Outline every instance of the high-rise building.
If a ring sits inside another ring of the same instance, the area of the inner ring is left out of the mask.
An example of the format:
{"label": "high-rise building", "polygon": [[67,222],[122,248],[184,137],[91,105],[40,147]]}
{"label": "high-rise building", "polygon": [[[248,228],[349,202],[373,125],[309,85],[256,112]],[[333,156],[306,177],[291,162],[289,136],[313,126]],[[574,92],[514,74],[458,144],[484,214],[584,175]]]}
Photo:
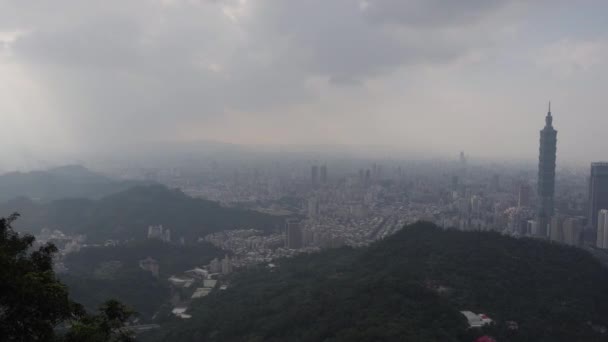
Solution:
{"label": "high-rise building", "polygon": [[322,165],[320,168],[320,180],[321,184],[327,184],[328,178],[327,171],[327,167],[326,165]]}
{"label": "high-rise building", "polygon": [[589,181],[589,204],[588,223],[588,227],[594,230],[598,228],[598,214],[601,209],[608,209],[608,162],[597,162],[591,164],[591,173]]}
{"label": "high-rise building", "polygon": [[581,243],[581,236],[583,228],[583,218],[574,217],[568,218],[563,222],[563,243],[573,246],[579,246]]}
{"label": "high-rise building", "polygon": [[165,229],[163,239],[163,241],[167,242],[171,242],[171,230],[169,229]]}
{"label": "high-rise building", "polygon": [[303,245],[306,246],[314,246],[314,230],[310,227],[306,227],[308,228],[303,229]]}
{"label": "high-rise building", "polygon": [[527,184],[521,184],[519,187],[518,206],[521,207],[529,207],[530,205],[530,198],[531,190],[529,185]]}
{"label": "high-rise building", "polygon": [[475,216],[479,216],[482,214],[484,201],[482,197],[477,195],[475,195],[471,197],[470,204],[470,213]]}
{"label": "high-rise building", "polygon": [[286,225],[286,242],[285,247],[291,249],[298,249],[303,247],[303,233],[300,221],[296,220],[287,220]]}
{"label": "high-rise building", "polygon": [[526,235],[537,235],[538,233],[538,222],[535,220],[528,220],[526,226]]}
{"label": "high-rise building", "polygon": [[608,209],[601,209],[598,214],[597,226],[596,247],[604,249],[608,249]]}
{"label": "high-rise building", "polygon": [[214,258],[209,264],[209,271],[212,273],[220,273],[222,270],[222,262],[220,261],[216,258]]}
{"label": "high-rise building", "polygon": [[317,186],[319,183],[319,169],[318,165],[313,165],[311,169],[311,182],[313,186]]}
{"label": "high-rise building", "polygon": [[221,273],[225,275],[231,274],[233,269],[232,265],[232,261],[228,255],[226,255],[224,259],[221,262]]}
{"label": "high-rise building", "polygon": [[552,218],[551,219],[549,235],[550,240],[556,242],[562,243],[564,242],[564,238],[563,225],[566,218],[563,215],[559,214],[554,214]]}
{"label": "high-rise building", "polygon": [[539,201],[537,214],[538,230],[536,235],[540,237],[547,237],[548,226],[550,218],[554,215],[555,174],[556,160],[557,132],[553,127],[552,122],[553,120],[549,103],[549,108],[545,121],[546,125],[540,132],[539,164],[538,173],[538,193]]}
{"label": "high-rise building", "polygon": [[466,167],[466,163],[467,163],[466,157],[464,151],[461,151],[460,153],[459,160],[461,167]]}
{"label": "high-rise building", "polygon": [[166,229],[161,225],[157,225],[159,226],[149,226],[148,229],[148,239],[158,239],[167,242],[171,242],[171,233],[170,229]]}

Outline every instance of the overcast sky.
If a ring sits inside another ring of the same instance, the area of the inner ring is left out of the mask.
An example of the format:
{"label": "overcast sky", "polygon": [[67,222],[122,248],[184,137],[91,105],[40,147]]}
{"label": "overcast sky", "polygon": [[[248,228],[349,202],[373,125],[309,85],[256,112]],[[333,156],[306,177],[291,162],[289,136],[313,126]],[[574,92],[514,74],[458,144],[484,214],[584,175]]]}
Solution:
{"label": "overcast sky", "polygon": [[608,1],[419,0],[99,0],[0,0],[0,116],[3,128],[0,143],[0,156],[85,153],[150,141],[210,140],[241,144],[317,144],[384,145],[439,155],[457,155],[460,150],[481,157],[532,159],[538,156],[538,132],[543,126],[548,100],[552,100],[560,160],[590,161],[608,159],[608,113],[605,109],[608,74]]}

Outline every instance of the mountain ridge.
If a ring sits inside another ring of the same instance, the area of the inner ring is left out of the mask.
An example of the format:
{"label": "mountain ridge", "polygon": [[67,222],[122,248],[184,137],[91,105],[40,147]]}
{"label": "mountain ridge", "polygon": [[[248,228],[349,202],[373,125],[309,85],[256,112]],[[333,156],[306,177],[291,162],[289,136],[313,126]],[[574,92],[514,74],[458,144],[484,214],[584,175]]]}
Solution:
{"label": "mountain ridge", "polygon": [[0,214],[8,215],[14,212],[22,213],[22,218],[14,224],[18,230],[36,233],[45,227],[62,230],[65,234],[86,234],[89,242],[102,242],[108,239],[126,240],[131,239],[146,239],[148,226],[155,225],[162,225],[171,230],[175,241],[182,237],[191,242],[210,233],[226,229],[253,228],[265,231],[279,230],[284,222],[284,218],[242,209],[223,207],[217,202],[190,197],[179,190],[156,184],[136,186],[100,199],[70,198],[41,203],[22,198],[0,204]]}
{"label": "mountain ridge", "polygon": [[[359,249],[344,248],[277,261],[278,268],[269,269],[264,267],[238,274],[227,291],[215,293],[195,303],[189,312],[194,317],[186,322],[176,321],[164,327],[151,341],[171,340],[176,341],[370,341],[471,342],[484,335],[491,335],[498,341],[545,341],[549,342],[604,341],[608,337],[600,328],[608,326],[608,270],[586,251],[532,239],[514,239],[497,233],[444,230],[430,223],[420,222],[368,247]],[[497,323],[482,329],[468,330],[466,318],[459,311],[471,311],[488,315]]]}
{"label": "mountain ridge", "polygon": [[147,183],[136,181],[126,181],[116,180],[91,171],[83,166],[74,164],[57,167],[46,170],[39,170],[27,172],[11,172],[0,175],[0,202],[10,200],[19,197],[27,197],[33,200],[40,201],[50,201],[65,198],[89,198],[93,199],[98,198],[127,189],[133,186]]}

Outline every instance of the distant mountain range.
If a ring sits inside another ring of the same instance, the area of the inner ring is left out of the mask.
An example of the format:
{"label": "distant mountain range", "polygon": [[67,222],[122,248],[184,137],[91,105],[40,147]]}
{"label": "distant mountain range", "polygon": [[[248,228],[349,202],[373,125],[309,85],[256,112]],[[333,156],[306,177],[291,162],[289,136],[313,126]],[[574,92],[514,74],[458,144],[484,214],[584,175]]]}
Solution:
{"label": "distant mountain range", "polygon": [[5,216],[17,211],[23,216],[15,224],[15,229],[36,233],[45,227],[61,230],[69,234],[86,234],[89,241],[103,241],[107,239],[146,239],[149,225],[162,225],[170,230],[174,240],[184,237],[188,243],[209,233],[227,229],[240,229],[251,228],[267,231],[273,231],[281,228],[284,218],[241,209],[223,207],[217,202],[193,198],[176,189],[169,189],[161,185],[138,186],[99,199],[69,198],[40,203],[24,197],[8,201],[0,204],[0,216]]}
{"label": "distant mountain range", "polygon": [[[556,342],[589,341],[608,341],[608,270],[586,251],[532,239],[514,239],[497,233],[444,230],[430,223],[418,223],[368,247],[359,249],[345,248],[276,261],[277,267],[269,268],[264,266],[238,274],[232,279],[229,290],[215,292],[193,304],[189,312],[194,317],[184,321],[176,320],[151,335],[140,337],[144,341],[223,341],[298,341],[302,342],[329,341],[335,342],[358,341],[458,342],[491,341],[490,336],[499,342],[526,342],[533,341]],[[462,311],[487,314],[495,323],[480,329],[471,329]]]}
{"label": "distant mountain range", "polygon": [[118,181],[93,172],[82,166],[78,165],[71,165],[54,168],[44,171],[34,171],[25,173],[19,172],[13,172],[0,175],[0,201],[5,201],[19,197],[26,197],[38,201],[48,201],[66,198],[100,198],[116,192],[122,191],[134,186],[144,184],[138,181]]}

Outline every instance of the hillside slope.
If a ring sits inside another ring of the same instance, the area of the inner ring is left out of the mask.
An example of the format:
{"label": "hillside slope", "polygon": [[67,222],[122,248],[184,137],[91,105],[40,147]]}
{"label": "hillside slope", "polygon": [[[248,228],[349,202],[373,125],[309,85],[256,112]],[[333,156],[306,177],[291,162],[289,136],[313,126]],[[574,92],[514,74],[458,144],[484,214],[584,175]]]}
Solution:
{"label": "hillside slope", "polygon": [[26,197],[34,200],[47,201],[55,200],[65,198],[100,198],[116,192],[122,191],[139,184],[143,184],[142,182],[130,181],[122,181],[114,180],[99,174],[92,172],[84,167],[77,165],[69,165],[51,169],[44,171],[34,171],[25,173],[19,172],[13,172],[0,175],[0,201],[6,201],[18,197]]}
{"label": "hillside slope", "polygon": [[[514,239],[493,233],[445,231],[429,223],[418,223],[407,227],[393,236],[364,249],[340,249],[281,261],[275,271],[262,268],[242,273],[234,279],[229,290],[215,293],[196,303],[191,312],[194,318],[185,322],[173,322],[155,336],[156,340],[191,341],[417,341],[423,342],[472,341],[484,334],[492,335],[499,341],[606,341],[608,335],[598,332],[598,327],[608,326],[608,271],[585,251],[529,239]],[[498,324],[483,330],[469,330],[461,310],[488,313]],[[517,322],[518,330],[509,329],[507,321]]]}
{"label": "hillside slope", "polygon": [[281,218],[247,210],[222,207],[216,202],[190,197],[178,190],[172,190],[160,185],[149,186],[139,186],[97,200],[85,199],[66,199],[53,201],[49,203],[40,203],[22,198],[0,204],[0,214],[7,215],[16,211],[22,214],[23,218],[16,223],[16,228],[23,231],[37,232],[44,227],[61,230],[67,233],[84,234],[88,236],[88,241],[103,241],[107,239],[146,239],[147,226],[161,224],[170,229],[175,240],[182,237],[191,242],[209,233],[225,229],[252,228],[268,231],[278,229],[285,220]]}
{"label": "hillside slope", "polygon": [[[71,297],[88,309],[93,311],[108,298],[115,298],[135,309],[143,320],[151,318],[160,306],[168,302],[170,297],[170,293],[167,278],[174,274],[179,274],[194,267],[207,264],[214,258],[224,256],[224,252],[208,243],[204,242],[185,246],[170,244],[157,240],[142,240],[118,246],[98,247],[89,247],[70,254],[63,261],[69,272],[60,275],[60,279],[69,287]],[[142,270],[139,266],[139,261],[150,257],[158,261],[159,269],[159,277],[155,278],[149,272]]]}

